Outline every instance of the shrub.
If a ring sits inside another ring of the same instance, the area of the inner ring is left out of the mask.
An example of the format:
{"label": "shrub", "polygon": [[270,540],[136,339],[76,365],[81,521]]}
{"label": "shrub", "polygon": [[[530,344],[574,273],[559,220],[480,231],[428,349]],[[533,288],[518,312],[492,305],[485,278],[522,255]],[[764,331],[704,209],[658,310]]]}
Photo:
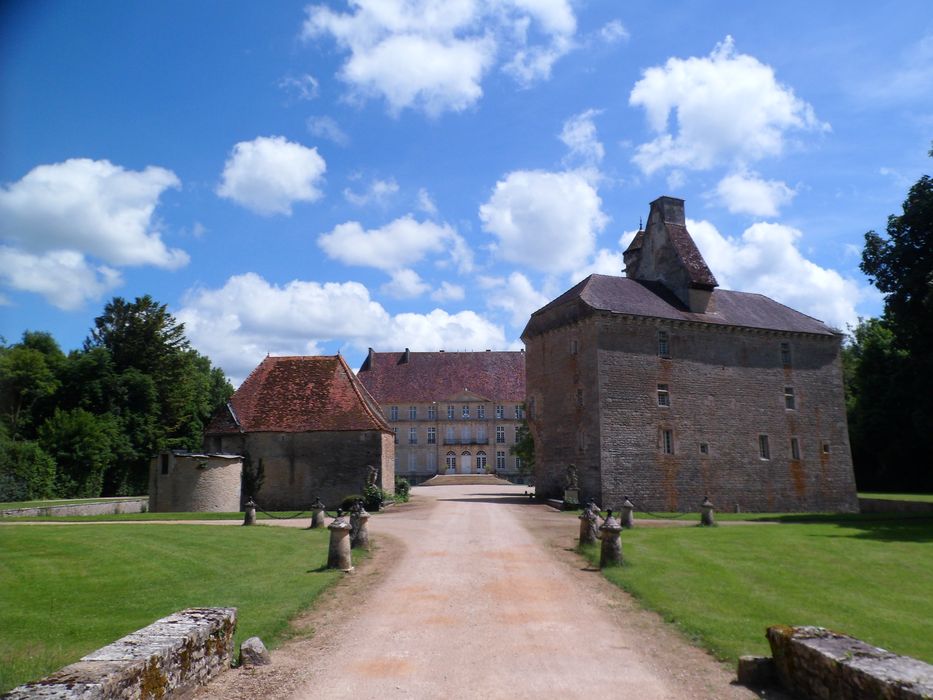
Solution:
{"label": "shrub", "polygon": [[411,486],[408,480],[402,477],[396,476],[395,479],[395,500],[399,502],[409,502],[410,490]]}
{"label": "shrub", "polygon": [[358,501],[364,500],[363,496],[356,494],[350,494],[352,495],[345,496],[341,502],[339,508],[346,512]]}
{"label": "shrub", "polygon": [[0,443],[0,501],[22,501],[49,498],[54,496],[56,465],[54,460],[35,442],[14,441],[3,439]]}
{"label": "shrub", "polygon": [[389,494],[379,487],[371,484],[364,489],[363,497],[364,507],[367,511],[374,512],[379,510],[384,502],[390,498]]}

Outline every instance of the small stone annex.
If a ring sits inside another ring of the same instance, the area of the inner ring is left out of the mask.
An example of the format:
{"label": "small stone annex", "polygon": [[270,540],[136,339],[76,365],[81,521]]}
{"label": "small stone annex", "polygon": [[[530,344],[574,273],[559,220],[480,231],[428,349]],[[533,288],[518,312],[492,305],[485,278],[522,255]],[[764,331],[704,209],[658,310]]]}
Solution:
{"label": "small stone annex", "polygon": [[524,417],[525,372],[523,351],[437,352],[375,352],[371,348],[358,373],[359,379],[379,403],[395,434],[396,448],[396,473],[417,484],[438,474],[473,474],[492,473],[515,482],[522,482],[524,478],[519,458],[509,453],[516,441],[517,431]]}
{"label": "small stone annex", "polygon": [[253,497],[263,509],[306,510],[318,496],[329,507],[334,507],[346,496],[361,493],[372,468],[378,469],[377,486],[394,493],[394,449],[393,434],[378,405],[341,356],[310,356],[266,357],[250,374],[224,407],[214,415],[205,432],[204,452],[243,455],[245,465],[264,474],[259,493],[243,493],[244,498]]}
{"label": "small stone annex", "polygon": [[683,200],[664,196],[652,202],[646,228],[638,232],[624,255],[626,277],[593,274],[533,314],[524,330],[529,426],[536,444],[536,487],[540,496],[559,497],[565,488],[569,464],[576,466],[581,500],[592,498],[605,507],[618,507],[627,495],[641,511],[695,511],[707,495],[719,510],[768,511],[856,511],[857,502],[846,421],[840,355],[842,334],[823,323],[759,294],[722,290],[687,230]]}

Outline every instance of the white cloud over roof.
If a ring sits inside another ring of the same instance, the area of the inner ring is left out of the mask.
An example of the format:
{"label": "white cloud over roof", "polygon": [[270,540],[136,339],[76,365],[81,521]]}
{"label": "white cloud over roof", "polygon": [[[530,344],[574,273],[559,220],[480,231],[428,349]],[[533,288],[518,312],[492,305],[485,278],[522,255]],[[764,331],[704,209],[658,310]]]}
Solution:
{"label": "white cloud over roof", "polygon": [[217,194],[261,215],[291,214],[293,205],[297,202],[315,202],[323,196],[319,186],[326,170],[326,164],[315,148],[310,148],[278,136],[268,137],[258,137],[251,141],[240,142],[235,145],[224,166]]}

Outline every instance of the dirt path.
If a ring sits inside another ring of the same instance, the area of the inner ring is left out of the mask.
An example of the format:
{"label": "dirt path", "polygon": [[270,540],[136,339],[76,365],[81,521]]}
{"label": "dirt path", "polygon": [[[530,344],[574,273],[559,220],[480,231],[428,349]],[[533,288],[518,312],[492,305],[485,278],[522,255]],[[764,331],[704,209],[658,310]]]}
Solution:
{"label": "dirt path", "polygon": [[373,537],[382,544],[374,556],[327,596],[299,626],[314,636],[290,641],[274,653],[272,667],[231,671],[196,695],[200,700],[246,698],[480,698],[601,697],[620,692],[640,700],[659,698],[754,698],[756,694],[730,683],[735,675],[703,652],[691,646],[654,615],[640,610],[629,597],[593,571],[582,569],[580,560],[570,552],[577,522],[544,506],[531,504],[518,497],[524,487],[452,486],[417,489],[414,501],[370,520]]}

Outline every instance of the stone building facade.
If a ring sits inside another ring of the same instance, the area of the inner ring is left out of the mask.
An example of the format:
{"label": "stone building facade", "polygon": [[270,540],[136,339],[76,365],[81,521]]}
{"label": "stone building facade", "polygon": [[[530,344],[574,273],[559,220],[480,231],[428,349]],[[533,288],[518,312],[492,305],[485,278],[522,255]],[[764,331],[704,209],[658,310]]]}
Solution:
{"label": "stone building facade", "polygon": [[394,493],[394,451],[393,432],[375,401],[340,355],[316,356],[266,357],[235,392],[226,406],[214,415],[205,433],[205,451],[240,454],[251,469],[262,470],[263,481],[258,493],[243,493],[244,497],[253,497],[263,509],[304,510],[319,496],[328,507],[336,506],[345,496],[362,493],[372,466],[378,469],[377,486]]}
{"label": "stone building facade", "polygon": [[149,512],[236,512],[240,510],[241,494],[242,456],[227,454],[201,454],[176,450],[163,452],[151,460],[149,475]]}
{"label": "stone building facade", "polygon": [[751,511],[855,511],[857,503],[846,422],[840,356],[841,334],[820,322],[761,295],[716,289],[717,283],[687,231],[682,200],[664,196],[652,203],[647,224],[625,252],[626,277],[592,275],[533,314],[522,335],[525,343],[529,424],[536,446],[536,484],[539,495],[561,496],[569,464],[577,468],[581,499],[595,498],[604,507],[617,507],[627,495],[639,509],[654,511],[692,511],[708,494],[718,509]]}
{"label": "stone building facade", "polygon": [[524,416],[524,352],[409,352],[376,352],[371,349],[357,376],[378,402],[392,429],[396,446],[395,472],[417,484],[437,474],[461,474],[492,473],[515,482],[524,482],[520,459],[510,453]]}

